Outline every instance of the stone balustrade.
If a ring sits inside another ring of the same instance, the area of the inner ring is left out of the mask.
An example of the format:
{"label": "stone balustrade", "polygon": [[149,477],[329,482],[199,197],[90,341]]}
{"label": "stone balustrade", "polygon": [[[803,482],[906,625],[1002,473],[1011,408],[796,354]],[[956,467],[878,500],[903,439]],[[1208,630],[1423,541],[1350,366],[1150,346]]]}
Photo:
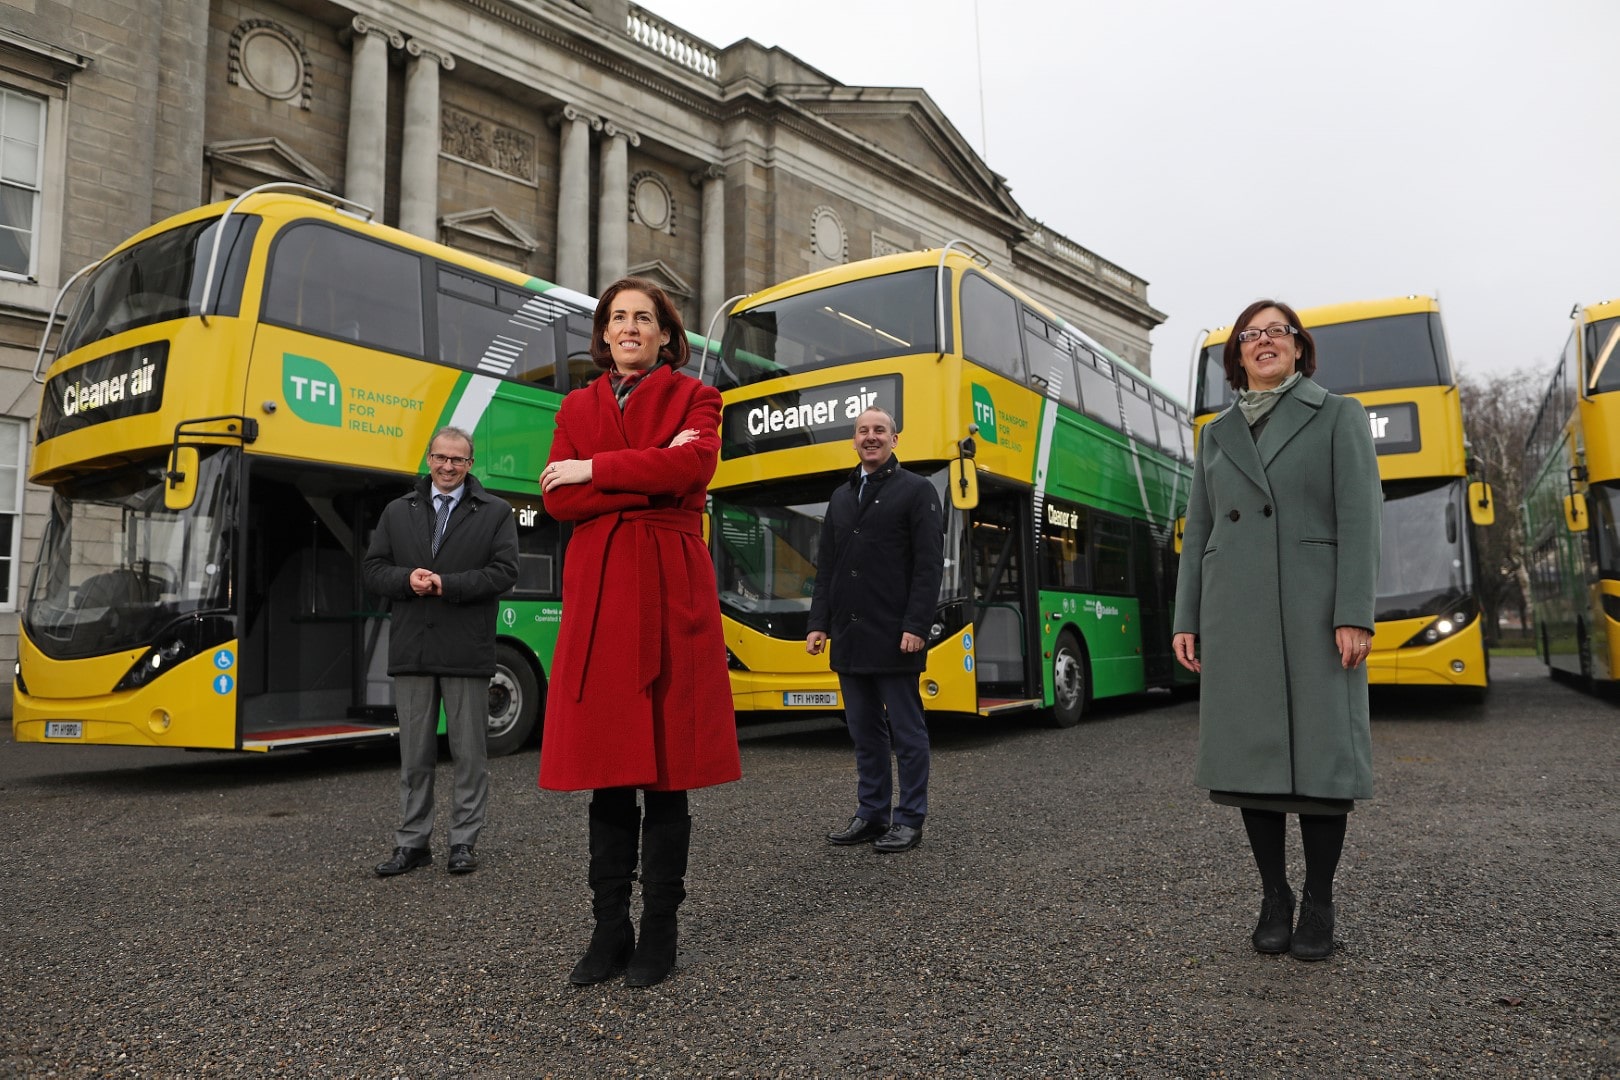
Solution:
{"label": "stone balustrade", "polygon": [[718,70],[718,53],[713,47],[667,23],[654,14],[633,4],[629,8],[626,28],[628,36],[642,46],[675,63],[709,79],[715,78]]}

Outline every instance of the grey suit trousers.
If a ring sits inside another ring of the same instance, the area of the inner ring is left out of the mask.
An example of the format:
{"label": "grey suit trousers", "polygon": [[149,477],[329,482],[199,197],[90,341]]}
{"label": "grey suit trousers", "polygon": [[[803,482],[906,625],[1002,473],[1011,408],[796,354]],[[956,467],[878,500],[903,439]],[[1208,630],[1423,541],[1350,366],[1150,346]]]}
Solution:
{"label": "grey suit trousers", "polygon": [[447,729],[454,766],[453,816],[449,843],[475,845],[484,823],[489,788],[486,738],[489,678],[419,675],[394,676],[395,705],[399,720],[401,825],[396,834],[396,847],[429,848],[435,817],[434,785],[437,763],[437,724],[441,698],[447,715]]}

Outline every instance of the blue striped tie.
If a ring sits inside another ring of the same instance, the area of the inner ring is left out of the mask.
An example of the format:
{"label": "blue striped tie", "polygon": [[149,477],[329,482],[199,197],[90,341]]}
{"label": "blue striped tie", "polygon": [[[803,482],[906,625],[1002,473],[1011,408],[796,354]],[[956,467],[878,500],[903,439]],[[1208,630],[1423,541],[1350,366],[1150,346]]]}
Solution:
{"label": "blue striped tie", "polygon": [[436,557],[441,545],[453,502],[449,495],[440,494],[435,496],[438,503],[432,547],[432,552]]}

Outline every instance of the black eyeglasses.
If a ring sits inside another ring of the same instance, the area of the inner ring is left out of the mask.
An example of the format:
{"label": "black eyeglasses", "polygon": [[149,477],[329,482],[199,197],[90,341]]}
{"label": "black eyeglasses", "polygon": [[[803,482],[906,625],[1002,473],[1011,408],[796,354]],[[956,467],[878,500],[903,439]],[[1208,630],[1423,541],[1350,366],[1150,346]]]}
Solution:
{"label": "black eyeglasses", "polygon": [[472,457],[450,456],[435,453],[427,454],[428,461],[434,466],[448,465],[459,467],[470,465],[473,461]]}
{"label": "black eyeglasses", "polygon": [[1238,333],[1237,338],[1240,342],[1246,343],[1256,341],[1263,335],[1273,339],[1278,339],[1298,333],[1297,329],[1289,325],[1272,325],[1262,329],[1257,328],[1247,329]]}

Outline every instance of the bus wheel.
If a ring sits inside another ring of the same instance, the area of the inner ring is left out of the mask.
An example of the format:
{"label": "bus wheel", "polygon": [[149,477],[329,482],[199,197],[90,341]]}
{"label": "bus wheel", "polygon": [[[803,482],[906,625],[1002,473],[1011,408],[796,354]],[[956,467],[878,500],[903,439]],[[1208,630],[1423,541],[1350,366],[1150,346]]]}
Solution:
{"label": "bus wheel", "polygon": [[1059,634],[1053,660],[1052,678],[1054,693],[1054,703],[1051,710],[1051,719],[1054,726],[1065,728],[1074,726],[1082,717],[1089,694],[1089,684],[1086,656],[1078,639],[1072,630],[1065,629]]}
{"label": "bus wheel", "polygon": [[531,666],[520,652],[508,645],[498,644],[496,650],[496,671],[490,682],[487,736],[487,752],[490,757],[506,756],[515,752],[527,742],[535,731],[540,709],[540,696],[538,680]]}

